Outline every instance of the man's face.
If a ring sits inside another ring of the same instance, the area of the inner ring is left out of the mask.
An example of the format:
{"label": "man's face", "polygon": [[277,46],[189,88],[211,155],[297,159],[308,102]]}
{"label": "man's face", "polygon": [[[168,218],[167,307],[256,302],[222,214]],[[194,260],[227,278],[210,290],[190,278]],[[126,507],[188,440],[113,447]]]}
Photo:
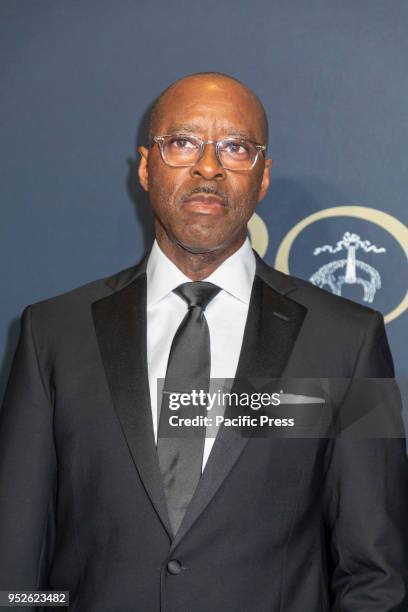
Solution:
{"label": "man's face", "polygon": [[[266,161],[261,153],[252,171],[238,172],[224,169],[217,160],[214,144],[207,144],[202,158],[193,167],[170,167],[161,158],[159,146],[155,144],[150,150],[140,146],[141,158],[139,172],[141,184],[148,194],[156,219],[156,234],[160,244],[160,239],[168,240],[193,253],[205,253],[228,249],[238,248],[245,238],[247,224],[257,204],[264,196],[269,185],[269,168],[271,160]],[[226,79],[202,78],[191,78],[178,84],[166,94],[163,106],[156,123],[155,136],[167,134],[189,134],[205,140],[217,140],[230,136],[240,136],[264,145],[263,125],[259,107],[251,94],[238,84]]]}

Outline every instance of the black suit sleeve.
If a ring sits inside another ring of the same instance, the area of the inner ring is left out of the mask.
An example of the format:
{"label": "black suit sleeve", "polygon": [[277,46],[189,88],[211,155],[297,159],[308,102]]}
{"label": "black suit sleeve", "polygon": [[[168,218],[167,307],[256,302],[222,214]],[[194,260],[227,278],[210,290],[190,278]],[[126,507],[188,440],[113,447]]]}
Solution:
{"label": "black suit sleeve", "polygon": [[52,550],[52,522],[56,484],[56,458],[53,435],[53,413],[52,402],[40,368],[32,324],[32,306],[25,309],[21,319],[21,332],[0,416],[0,590],[22,590],[45,588],[47,566]]}
{"label": "black suit sleeve", "polygon": [[[408,467],[406,455],[405,440],[401,438],[358,438],[351,436],[341,436],[334,439],[330,464],[327,476],[328,507],[330,542],[334,569],[332,577],[333,612],[406,612],[408,608]],[[393,377],[394,371],[382,317],[379,313],[374,313],[370,322],[355,365],[354,380],[365,378],[384,378]],[[399,396],[398,392],[389,396],[395,398],[397,405],[390,406],[391,412],[400,411]],[[350,412],[350,405],[345,409]]]}

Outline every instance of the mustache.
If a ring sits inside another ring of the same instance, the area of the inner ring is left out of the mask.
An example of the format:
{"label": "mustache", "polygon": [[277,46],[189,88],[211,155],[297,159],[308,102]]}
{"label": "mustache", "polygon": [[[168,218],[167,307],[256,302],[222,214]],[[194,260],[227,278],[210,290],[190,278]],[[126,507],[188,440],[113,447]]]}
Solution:
{"label": "mustache", "polygon": [[192,196],[198,193],[203,194],[213,195],[217,196],[222,199],[224,206],[228,206],[228,198],[224,192],[218,189],[213,185],[201,185],[203,186],[198,186],[192,189],[187,192],[182,196],[181,201],[183,203]]}

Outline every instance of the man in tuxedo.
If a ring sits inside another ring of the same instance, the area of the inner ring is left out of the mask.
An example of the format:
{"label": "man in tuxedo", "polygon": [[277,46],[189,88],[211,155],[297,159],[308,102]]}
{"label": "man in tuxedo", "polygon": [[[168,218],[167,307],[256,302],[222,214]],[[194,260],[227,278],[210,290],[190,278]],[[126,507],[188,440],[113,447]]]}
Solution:
{"label": "man in tuxedo", "polygon": [[393,437],[356,439],[345,436],[253,436],[221,426],[215,439],[203,436],[163,436],[169,406],[158,395],[156,381],[164,378],[165,398],[171,379],[185,378],[188,384],[210,378],[233,379],[347,379],[351,382],[339,401],[350,415],[350,390],[359,378],[393,378],[393,367],[381,314],[271,269],[250,249],[246,224],[268,188],[271,160],[267,155],[267,119],[261,102],[247,87],[230,77],[216,73],[202,73],[181,79],[164,91],[152,109],[148,147],[140,147],[139,177],[154,210],[156,241],[140,264],[65,294],[27,307],[22,315],[22,329],[0,419],[0,590],[70,590],[70,609],[79,612],[329,612],[402,612],[408,610],[408,483],[404,440]]}

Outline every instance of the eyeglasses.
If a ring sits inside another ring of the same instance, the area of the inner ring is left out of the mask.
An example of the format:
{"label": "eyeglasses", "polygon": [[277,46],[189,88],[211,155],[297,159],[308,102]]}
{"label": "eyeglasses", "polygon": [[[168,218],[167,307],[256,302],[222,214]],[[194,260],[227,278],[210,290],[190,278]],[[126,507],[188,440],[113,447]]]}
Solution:
{"label": "eyeglasses", "polygon": [[205,145],[214,143],[217,160],[224,169],[234,171],[249,171],[255,166],[260,152],[264,153],[267,147],[249,140],[235,137],[229,137],[216,141],[211,140],[205,141],[195,136],[179,134],[164,134],[166,135],[156,136],[151,140],[159,145],[161,157],[166,164],[173,167],[188,167],[196,165],[201,159],[204,153]]}

